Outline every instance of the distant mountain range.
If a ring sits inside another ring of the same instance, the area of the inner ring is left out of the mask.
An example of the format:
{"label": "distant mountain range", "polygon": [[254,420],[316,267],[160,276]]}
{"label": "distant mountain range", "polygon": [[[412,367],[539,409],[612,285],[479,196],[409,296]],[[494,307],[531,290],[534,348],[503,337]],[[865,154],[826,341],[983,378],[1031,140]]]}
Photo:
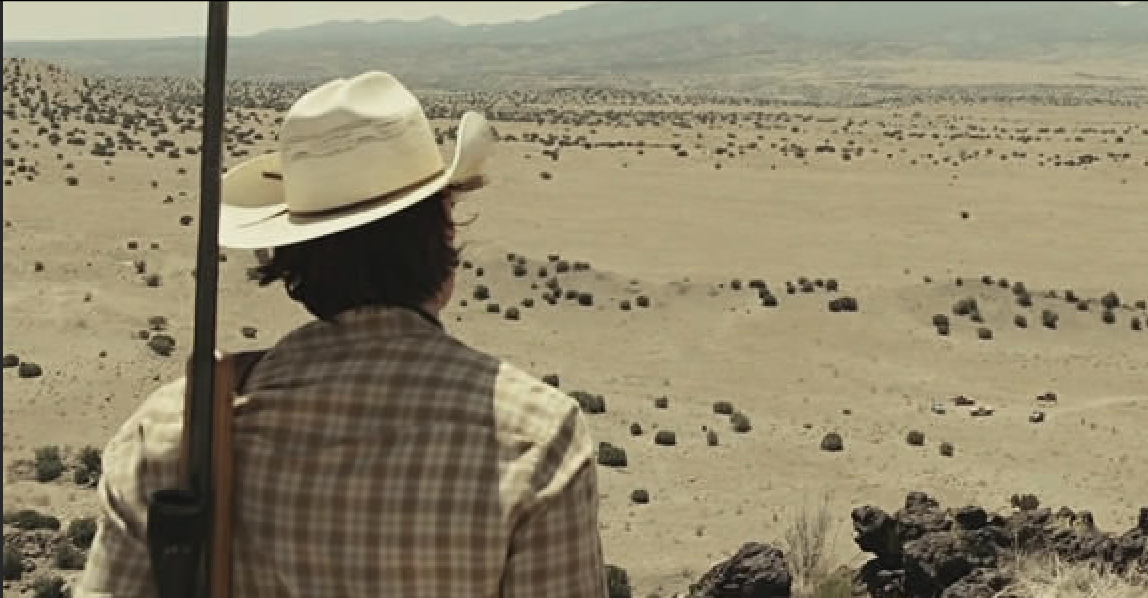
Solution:
{"label": "distant mountain range", "polygon": [[[964,60],[1055,60],[1062,58],[1118,59],[1148,63],[1148,3],[1121,5],[1111,2],[603,2],[533,20],[491,25],[458,25],[439,17],[417,21],[333,22],[232,38],[229,53],[229,73],[236,77],[312,78],[345,75],[379,67],[416,81],[434,83],[455,77],[644,75],[761,73],[779,64],[913,57]],[[189,37],[147,40],[35,42],[3,42],[4,54],[43,59],[89,73],[198,76],[202,73],[203,39]]]}

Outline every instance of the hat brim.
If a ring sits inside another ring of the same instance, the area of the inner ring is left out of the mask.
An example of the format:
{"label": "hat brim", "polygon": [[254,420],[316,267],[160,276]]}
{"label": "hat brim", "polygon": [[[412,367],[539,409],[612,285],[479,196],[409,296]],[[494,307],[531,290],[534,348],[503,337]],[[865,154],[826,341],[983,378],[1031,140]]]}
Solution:
{"label": "hat brim", "polygon": [[280,172],[278,153],[265,154],[245,161],[227,172],[221,183],[222,199],[218,240],[220,246],[233,249],[266,249],[303,242],[357,227],[396,213],[425,199],[451,185],[464,184],[480,176],[493,142],[493,134],[485,118],[476,112],[467,112],[460,121],[452,162],[441,174],[422,184],[385,197],[328,213],[313,215],[290,214],[284,198],[283,180],[263,176],[267,172]]}

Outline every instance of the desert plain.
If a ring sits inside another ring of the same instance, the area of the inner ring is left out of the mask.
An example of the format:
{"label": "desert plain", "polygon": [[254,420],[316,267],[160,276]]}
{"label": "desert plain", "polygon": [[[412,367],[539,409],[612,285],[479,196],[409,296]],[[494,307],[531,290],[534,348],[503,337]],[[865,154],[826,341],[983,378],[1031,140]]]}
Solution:
{"label": "desert plain", "polygon": [[[835,518],[826,557],[835,565],[857,567],[866,559],[850,539],[849,510],[864,503],[895,507],[916,490],[953,507],[972,504],[1008,513],[1011,495],[1033,493],[1047,506],[1090,510],[1099,526],[1119,532],[1133,526],[1148,494],[1148,258],[1148,96],[1143,79],[1093,94],[1066,69],[1057,73],[1060,90],[1012,94],[960,83],[940,88],[936,70],[921,67],[912,99],[833,104],[722,94],[581,87],[458,94],[417,90],[447,153],[462,110],[483,110],[499,134],[487,185],[459,204],[466,247],[445,324],[461,340],[520,365],[568,391],[602,395],[605,413],[587,413],[595,439],[626,450],[626,467],[601,466],[601,531],[608,561],[627,569],[636,595],[672,595],[749,540],[776,544],[801,511],[826,501]],[[38,446],[59,445],[69,457],[83,446],[101,447],[148,393],[181,373],[191,350],[199,178],[199,110],[167,80],[104,81],[43,62],[4,58],[3,353],[3,437],[5,511],[30,507],[67,521],[94,514],[94,493],[67,475],[41,484],[27,466]],[[218,344],[228,351],[266,346],[309,318],[279,287],[260,288],[247,278],[253,255],[226,249],[220,266]],[[276,119],[301,90],[235,83],[229,101],[226,165],[275,147]],[[749,422],[736,430],[714,404],[723,400]],[[992,76],[1018,81],[1027,75],[1003,65]],[[830,433],[840,435],[842,450],[822,450]],[[959,395],[992,410],[976,417]],[[172,351],[157,351],[157,335],[175,341]],[[907,66],[898,84],[912,85],[915,66]],[[673,446],[654,441],[665,430],[675,432]]]}

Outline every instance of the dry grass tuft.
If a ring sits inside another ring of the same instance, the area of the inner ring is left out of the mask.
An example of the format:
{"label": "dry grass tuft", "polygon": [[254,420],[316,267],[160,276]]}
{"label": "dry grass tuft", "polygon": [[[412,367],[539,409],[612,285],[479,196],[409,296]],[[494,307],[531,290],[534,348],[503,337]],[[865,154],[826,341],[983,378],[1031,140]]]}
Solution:
{"label": "dry grass tuft", "polygon": [[796,588],[806,592],[815,591],[825,584],[829,575],[830,565],[827,560],[827,553],[834,545],[836,528],[830,505],[830,496],[826,494],[819,505],[813,510],[803,506],[784,534],[784,550]]}
{"label": "dry grass tuft", "polygon": [[1101,570],[1087,563],[1067,563],[1055,556],[1021,556],[1016,565],[1017,581],[999,594],[996,598],[1141,598],[1148,595],[1148,578],[1141,576],[1125,577]]}

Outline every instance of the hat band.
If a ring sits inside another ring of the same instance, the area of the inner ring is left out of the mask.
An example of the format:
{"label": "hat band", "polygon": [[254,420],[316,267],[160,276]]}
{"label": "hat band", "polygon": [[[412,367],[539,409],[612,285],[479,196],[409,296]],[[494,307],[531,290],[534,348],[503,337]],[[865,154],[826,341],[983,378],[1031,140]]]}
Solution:
{"label": "hat band", "polygon": [[[445,170],[439,169],[428,176],[402,187],[383,194],[340,206],[316,210],[294,210],[287,206],[285,211],[293,216],[306,217],[318,217],[334,215],[348,211],[352,211],[374,203],[385,203],[396,198],[395,196],[403,194],[426,185],[443,174]],[[265,171],[261,174],[264,178],[282,181],[283,177],[281,173]]]}

